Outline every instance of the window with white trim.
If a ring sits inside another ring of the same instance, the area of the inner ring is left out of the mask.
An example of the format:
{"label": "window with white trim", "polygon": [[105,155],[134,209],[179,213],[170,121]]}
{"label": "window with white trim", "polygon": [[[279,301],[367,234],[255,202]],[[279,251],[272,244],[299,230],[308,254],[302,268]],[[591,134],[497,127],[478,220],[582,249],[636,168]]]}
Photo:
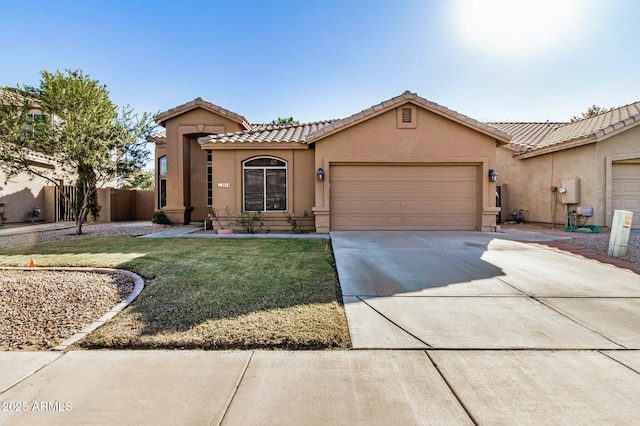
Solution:
{"label": "window with white trim", "polygon": [[245,161],[243,164],[243,211],[287,211],[287,163],[279,159],[268,157],[262,157]]}

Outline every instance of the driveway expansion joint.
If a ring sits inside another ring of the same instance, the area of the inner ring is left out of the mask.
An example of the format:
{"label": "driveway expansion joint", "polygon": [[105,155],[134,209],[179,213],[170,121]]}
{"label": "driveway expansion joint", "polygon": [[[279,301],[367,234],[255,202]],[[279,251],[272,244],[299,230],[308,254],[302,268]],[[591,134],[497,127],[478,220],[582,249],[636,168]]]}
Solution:
{"label": "driveway expansion joint", "polygon": [[39,372],[45,368],[51,365],[66,354],[62,352],[58,352],[54,358],[47,362],[42,364],[37,368],[32,371],[27,373],[22,377],[4,388],[0,388],[0,395],[10,390]]}
{"label": "driveway expansion joint", "polygon": [[465,404],[463,400],[453,387],[451,383],[447,379],[444,374],[439,367],[434,359],[430,356],[428,351],[425,349],[424,353],[428,360],[430,361],[437,372],[442,379],[449,390],[465,412],[473,424],[478,425],[478,421],[474,417],[467,406]]}
{"label": "driveway expansion joint", "polygon": [[360,296],[356,296],[358,299],[371,309],[390,323],[396,327],[409,335],[425,345],[430,349],[434,347],[433,346],[417,336],[404,328],[387,316],[366,302],[372,299],[364,299]]}
{"label": "driveway expansion joint", "polygon": [[249,356],[242,370],[230,396],[224,407],[218,423],[216,424],[221,425],[224,421],[226,416],[236,396],[245,376],[251,362],[256,351],[251,351]]}
{"label": "driveway expansion joint", "polygon": [[573,322],[578,325],[598,335],[623,349],[629,349],[629,348],[615,341],[601,332],[575,319],[568,314],[534,296],[529,296],[534,300],[544,306]]}
{"label": "driveway expansion joint", "polygon": [[[640,370],[637,370],[623,362],[611,356],[603,350],[599,350],[598,352],[610,359],[639,375],[640,375]],[[622,350],[617,350],[620,351],[628,350],[629,349],[624,349]],[[607,352],[609,351],[608,349]]]}

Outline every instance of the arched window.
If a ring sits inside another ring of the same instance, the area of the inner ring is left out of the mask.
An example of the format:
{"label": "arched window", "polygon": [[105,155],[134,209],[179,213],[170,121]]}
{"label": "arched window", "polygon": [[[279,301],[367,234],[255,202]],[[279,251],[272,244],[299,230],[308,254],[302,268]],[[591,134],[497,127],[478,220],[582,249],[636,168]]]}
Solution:
{"label": "arched window", "polygon": [[246,160],[243,164],[243,169],[244,211],[287,211],[287,163],[279,159],[267,157]]}

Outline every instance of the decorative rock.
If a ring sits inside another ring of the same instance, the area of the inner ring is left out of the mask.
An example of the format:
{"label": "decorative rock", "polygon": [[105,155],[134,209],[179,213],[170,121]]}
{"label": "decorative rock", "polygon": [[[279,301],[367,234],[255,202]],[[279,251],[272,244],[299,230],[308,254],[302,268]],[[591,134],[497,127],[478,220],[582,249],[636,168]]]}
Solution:
{"label": "decorative rock", "polygon": [[38,270],[0,270],[0,350],[49,350],[93,322],[129,295],[134,287],[133,281],[123,275],[85,272],[69,272]]}

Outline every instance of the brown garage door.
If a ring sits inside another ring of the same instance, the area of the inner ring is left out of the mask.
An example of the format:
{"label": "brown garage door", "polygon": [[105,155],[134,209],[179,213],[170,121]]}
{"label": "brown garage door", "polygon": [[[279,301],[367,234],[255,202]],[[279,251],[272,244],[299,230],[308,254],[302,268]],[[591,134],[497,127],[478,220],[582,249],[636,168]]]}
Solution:
{"label": "brown garage door", "polygon": [[331,167],[331,230],[478,230],[478,166],[429,165],[339,165]]}
{"label": "brown garage door", "polygon": [[628,210],[634,213],[632,224],[632,229],[640,229],[640,164],[628,164],[624,163],[616,164],[612,164],[612,205],[614,210]]}

